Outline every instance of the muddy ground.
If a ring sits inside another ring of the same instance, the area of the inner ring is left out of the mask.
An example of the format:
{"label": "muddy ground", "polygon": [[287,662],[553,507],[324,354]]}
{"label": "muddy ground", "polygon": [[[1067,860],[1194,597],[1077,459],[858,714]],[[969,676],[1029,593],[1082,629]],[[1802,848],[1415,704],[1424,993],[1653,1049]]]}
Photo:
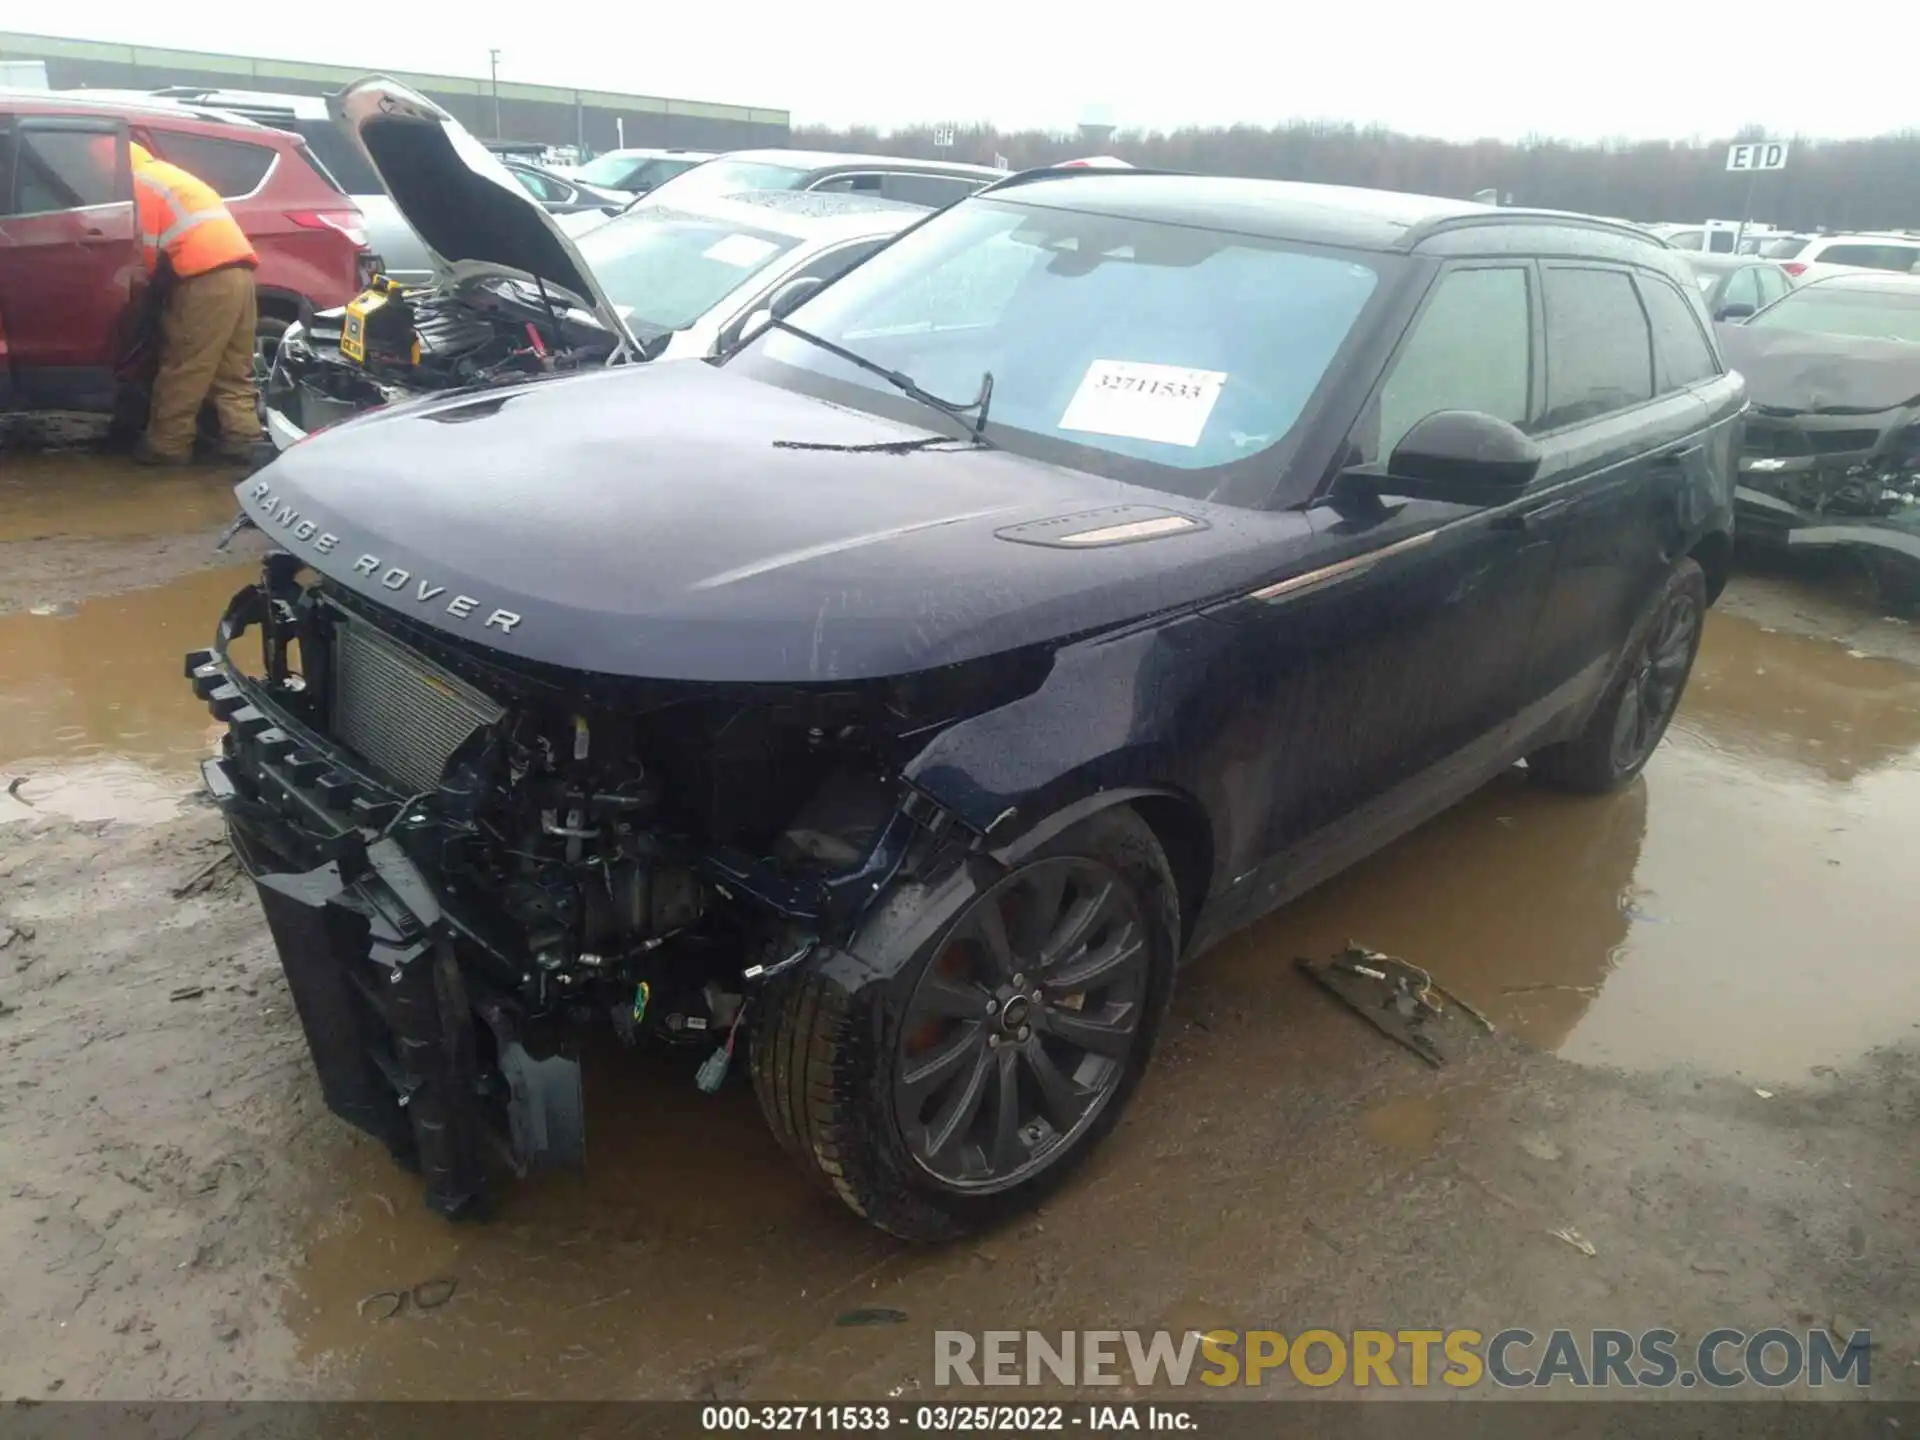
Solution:
{"label": "muddy ground", "polygon": [[[1039,1215],[976,1243],[929,1251],[892,1243],[818,1197],[780,1158],[743,1085],[705,1099],[683,1065],[606,1050],[589,1055],[590,1168],[509,1188],[494,1224],[455,1229],[425,1213],[414,1181],[324,1111],[256,906],[223,861],[217,823],[190,795],[211,729],[179,678],[179,655],[204,638],[247,556],[210,554],[231,497],[219,473],[149,474],[49,457],[0,460],[0,779],[19,781],[0,808],[0,1397],[873,1397],[927,1393],[934,1329],[1475,1327],[1872,1328],[1875,1396],[1920,1396],[1920,970],[1912,889],[1920,837],[1920,640],[1841,575],[1741,575],[1718,608],[1680,722],[1640,784],[1603,802],[1552,796],[1515,775],[1198,963],[1184,980],[1157,1065],[1105,1150]],[[1440,1071],[1391,1046],[1295,974],[1293,956],[1327,954],[1351,938],[1416,960],[1497,1025]],[[438,1280],[431,1309],[369,1298]]]}

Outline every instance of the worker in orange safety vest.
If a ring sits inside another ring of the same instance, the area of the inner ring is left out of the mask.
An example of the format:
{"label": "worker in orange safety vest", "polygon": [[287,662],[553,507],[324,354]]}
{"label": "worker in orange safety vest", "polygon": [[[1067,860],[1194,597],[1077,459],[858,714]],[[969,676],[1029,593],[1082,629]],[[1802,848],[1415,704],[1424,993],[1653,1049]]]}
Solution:
{"label": "worker in orange safety vest", "polygon": [[182,464],[191,461],[200,408],[211,398],[222,434],[216,458],[238,462],[250,459],[261,436],[252,377],[257,313],[253,273],[258,261],[252,246],[213,188],[182,168],[158,159],[136,142],[129,147],[143,260],[149,276],[166,287],[161,317],[159,358],[147,429],[135,447],[134,459],[149,464]]}

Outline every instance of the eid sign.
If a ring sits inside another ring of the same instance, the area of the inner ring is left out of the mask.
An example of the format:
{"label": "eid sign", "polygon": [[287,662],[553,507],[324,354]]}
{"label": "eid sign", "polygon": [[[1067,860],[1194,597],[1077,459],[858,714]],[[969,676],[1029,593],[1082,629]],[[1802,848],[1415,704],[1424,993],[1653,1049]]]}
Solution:
{"label": "eid sign", "polygon": [[1729,147],[1726,169],[1730,172],[1759,172],[1785,170],[1788,156],[1788,142],[1764,142],[1735,143]]}

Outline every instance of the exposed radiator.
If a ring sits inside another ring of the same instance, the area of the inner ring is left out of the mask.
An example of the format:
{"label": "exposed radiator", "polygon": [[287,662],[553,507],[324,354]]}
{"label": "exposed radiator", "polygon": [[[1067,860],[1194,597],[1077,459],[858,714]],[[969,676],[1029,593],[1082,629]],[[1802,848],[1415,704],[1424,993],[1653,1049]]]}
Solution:
{"label": "exposed radiator", "polygon": [[356,754],[417,793],[437,789],[448,759],[475,731],[498,721],[505,711],[488,696],[364,621],[341,615],[336,616],[331,707],[331,734]]}

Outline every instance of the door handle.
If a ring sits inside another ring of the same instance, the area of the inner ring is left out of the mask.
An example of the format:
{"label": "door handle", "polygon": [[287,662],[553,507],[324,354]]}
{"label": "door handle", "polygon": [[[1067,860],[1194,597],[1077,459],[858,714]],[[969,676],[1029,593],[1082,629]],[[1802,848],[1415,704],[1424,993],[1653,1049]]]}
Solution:
{"label": "door handle", "polygon": [[1572,498],[1562,498],[1537,505],[1530,508],[1505,513],[1495,517],[1491,523],[1493,529],[1505,531],[1531,532],[1570,508],[1574,502]]}

